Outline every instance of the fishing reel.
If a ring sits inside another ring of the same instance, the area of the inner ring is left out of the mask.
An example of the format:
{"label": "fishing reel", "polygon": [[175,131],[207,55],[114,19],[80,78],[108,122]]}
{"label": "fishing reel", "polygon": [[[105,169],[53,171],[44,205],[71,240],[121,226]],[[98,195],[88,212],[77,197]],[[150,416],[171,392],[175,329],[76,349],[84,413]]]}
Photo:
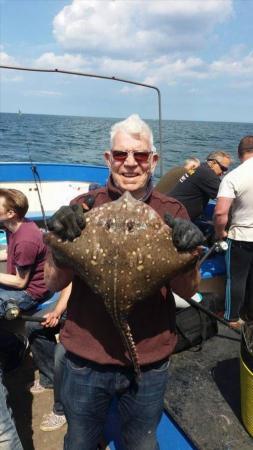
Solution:
{"label": "fishing reel", "polygon": [[[8,320],[14,320],[19,318],[20,319],[26,321],[36,322],[40,323],[44,321],[44,317],[43,317],[36,315],[26,315],[22,313],[22,311],[17,304],[15,300],[16,299],[9,299],[9,300],[5,302],[3,306],[4,308],[4,318]],[[59,323],[62,324],[65,322],[65,319],[60,319]]]}
{"label": "fishing reel", "polygon": [[4,318],[8,320],[13,320],[19,317],[20,313],[20,309],[14,299],[11,299],[4,303]]}
{"label": "fishing reel", "polygon": [[228,243],[226,241],[222,240],[220,241],[218,241],[214,243],[214,250],[217,254],[218,253],[224,252],[228,250]]}
{"label": "fishing reel", "polygon": [[222,240],[214,242],[214,243],[206,252],[199,261],[199,265],[203,264],[204,261],[213,253],[220,253],[224,252],[228,250],[228,245],[226,241]]}

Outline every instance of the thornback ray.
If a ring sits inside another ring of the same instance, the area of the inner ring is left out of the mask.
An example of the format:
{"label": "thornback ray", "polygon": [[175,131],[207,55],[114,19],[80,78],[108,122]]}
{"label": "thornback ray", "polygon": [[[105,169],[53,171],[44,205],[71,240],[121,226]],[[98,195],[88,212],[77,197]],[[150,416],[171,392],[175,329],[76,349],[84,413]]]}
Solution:
{"label": "thornback ray", "polygon": [[60,254],[62,259],[95,293],[99,295],[119,332],[137,374],[140,375],[139,360],[131,330],[128,323],[128,317],[136,302],[146,300],[161,287],[167,285],[171,279],[188,268],[193,262],[196,256],[189,252],[178,252],[172,241],[172,230],[151,207],[143,202],[136,200],[129,192],[125,192],[119,199],[94,208],[85,214],[86,225],[80,236],[73,241],[62,241],[58,236],[51,232],[44,235],[45,242],[55,251]]}

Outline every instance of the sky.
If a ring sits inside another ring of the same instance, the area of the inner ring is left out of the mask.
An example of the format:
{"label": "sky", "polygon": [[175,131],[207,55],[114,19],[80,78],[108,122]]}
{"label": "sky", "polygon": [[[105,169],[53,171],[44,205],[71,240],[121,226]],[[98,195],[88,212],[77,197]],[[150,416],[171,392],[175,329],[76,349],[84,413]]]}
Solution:
{"label": "sky", "polygon": [[[242,122],[253,123],[253,0],[13,0],[0,0],[0,64],[5,65],[20,66],[45,69],[60,69],[123,78],[156,86],[161,92],[163,118],[173,120],[192,120]],[[15,112],[85,116],[112,117],[125,117],[132,113],[138,113],[144,118],[156,119],[158,115],[158,103],[156,91],[112,81],[53,73],[38,73],[0,69],[0,107],[2,112]]]}

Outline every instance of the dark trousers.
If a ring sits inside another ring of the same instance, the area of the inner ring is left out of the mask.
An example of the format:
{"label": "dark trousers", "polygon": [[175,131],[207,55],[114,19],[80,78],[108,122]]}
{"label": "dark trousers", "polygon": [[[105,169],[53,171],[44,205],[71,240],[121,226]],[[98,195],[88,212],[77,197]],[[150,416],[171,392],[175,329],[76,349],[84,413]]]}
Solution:
{"label": "dark trousers", "polygon": [[228,239],[228,249],[226,253],[226,261],[227,281],[226,288],[225,311],[224,318],[230,321],[235,321],[239,319],[240,312],[243,306],[243,308],[249,317],[253,318],[253,242],[239,241]]}

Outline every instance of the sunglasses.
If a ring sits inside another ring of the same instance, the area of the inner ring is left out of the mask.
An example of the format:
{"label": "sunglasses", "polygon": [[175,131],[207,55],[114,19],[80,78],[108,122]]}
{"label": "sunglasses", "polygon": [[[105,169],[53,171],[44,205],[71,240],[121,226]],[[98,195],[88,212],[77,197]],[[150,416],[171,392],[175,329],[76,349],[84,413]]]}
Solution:
{"label": "sunglasses", "polygon": [[228,167],[225,166],[221,164],[218,160],[214,159],[212,160],[210,160],[216,162],[219,166],[223,173],[227,172],[228,171]]}
{"label": "sunglasses", "polygon": [[128,158],[129,154],[132,154],[136,162],[141,163],[147,163],[150,157],[153,152],[149,151],[131,151],[111,150],[111,153],[114,160],[118,162],[123,162]]}

